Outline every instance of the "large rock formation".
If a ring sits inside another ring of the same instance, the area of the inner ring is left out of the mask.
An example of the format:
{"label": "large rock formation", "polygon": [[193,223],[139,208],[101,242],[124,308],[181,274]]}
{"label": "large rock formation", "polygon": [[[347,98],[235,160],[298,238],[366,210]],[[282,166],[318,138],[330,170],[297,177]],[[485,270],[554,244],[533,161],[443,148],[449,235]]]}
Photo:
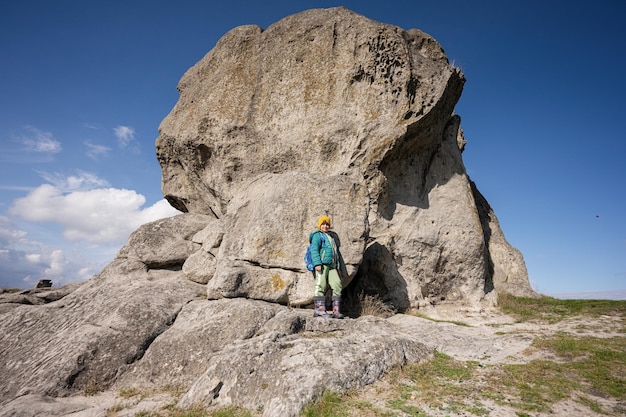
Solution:
{"label": "large rock formation", "polygon": [[180,100],[161,125],[156,152],[163,171],[163,190],[168,200],[185,214],[144,225],[133,233],[112,263],[89,282],[60,289],[45,288],[0,296],[0,385],[0,415],[28,415],[48,408],[50,416],[75,413],[81,405],[63,406],[54,397],[125,387],[160,387],[173,384],[185,391],[178,405],[238,405],[262,410],[265,416],[294,416],[327,387],[335,390],[358,388],[377,379],[390,368],[427,357],[435,346],[425,346],[419,332],[393,321],[365,316],[345,321],[313,319],[311,310],[296,308],[310,304],[314,285],[302,259],[310,232],[320,214],[330,214],[346,263],[345,298],[356,300],[361,293],[377,296],[398,310],[449,303],[475,307],[493,304],[497,290],[532,296],[522,256],[506,242],[491,208],[467,176],[460,153],[465,143],[454,108],[465,80],[458,69],[451,67],[441,47],[427,34],[375,22],[343,8],[308,11],[286,18],[264,30],[254,25],[237,28],[225,35],[210,53],[184,75],[179,85]]}
{"label": "large rock formation", "polygon": [[186,72],[179,83],[180,99],[161,125],[156,152],[163,171],[162,188],[167,199],[180,211],[213,215],[208,240],[183,268],[191,279],[207,283],[209,298],[244,296],[298,306],[311,301],[312,282],[303,269],[302,252],[318,215],[329,214],[342,241],[342,249],[349,269],[345,284],[354,279],[353,289],[376,293],[400,310],[448,301],[475,304],[486,298],[493,302],[492,290],[501,284],[511,293],[532,295],[522,257],[504,239],[493,212],[469,181],[460,153],[465,142],[455,110],[465,79],[459,70],[450,65],[442,48],[432,37],[416,29],[406,30],[370,20],[341,7],[327,10],[311,10],[285,18],[264,30],[257,26],[243,26],[228,32],[208,55]]}

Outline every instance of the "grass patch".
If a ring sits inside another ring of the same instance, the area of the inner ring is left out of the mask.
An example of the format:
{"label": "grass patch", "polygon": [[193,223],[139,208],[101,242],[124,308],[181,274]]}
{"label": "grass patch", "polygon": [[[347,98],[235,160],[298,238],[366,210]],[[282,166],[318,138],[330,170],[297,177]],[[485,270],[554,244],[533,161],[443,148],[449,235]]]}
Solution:
{"label": "grass patch", "polygon": [[121,388],[118,394],[120,398],[128,399],[137,396],[143,396],[143,393],[137,388],[132,387],[128,388]]}
{"label": "grass patch", "polygon": [[326,390],[323,394],[321,398],[305,407],[302,413],[302,417],[348,417],[346,403],[344,400],[344,396],[334,392]]}
{"label": "grass patch", "polygon": [[[450,413],[484,416],[491,415],[482,402],[489,400],[499,405],[512,408],[519,415],[530,415],[536,413],[552,413],[552,404],[567,398],[574,398],[597,414],[614,415],[611,410],[603,409],[597,398],[613,398],[621,402],[625,400],[626,374],[626,345],[623,338],[603,339],[586,337],[580,340],[566,335],[560,335],[555,337],[537,339],[534,347],[549,350],[564,361],[536,360],[526,364],[509,364],[494,366],[483,366],[474,361],[459,361],[437,351],[432,360],[398,369],[388,375],[393,389],[386,404],[387,409],[372,415],[381,416],[400,412],[413,416],[428,416],[428,409],[436,409]],[[353,410],[356,406],[350,396],[344,396],[344,403]],[[343,416],[347,414],[308,414],[307,417],[324,416]]]}
{"label": "grass patch", "polygon": [[505,365],[495,370],[489,377],[488,384],[493,387],[499,387],[505,395],[496,402],[504,405],[508,405],[518,410],[540,412],[551,412],[550,405],[562,399],[569,397],[573,390],[579,387],[578,383],[570,378],[566,369],[562,365],[551,361],[537,360],[524,365]]}
{"label": "grass patch", "polygon": [[507,387],[508,394],[515,398],[513,404],[516,409],[527,411],[550,412],[550,405],[562,399],[573,397],[576,391],[578,395],[577,401],[585,405],[596,413],[610,414],[610,410],[603,410],[596,398],[612,398],[621,402],[626,400],[626,339],[621,337],[613,338],[577,337],[565,334],[559,334],[553,337],[538,338],[532,343],[534,347],[550,351],[556,355],[559,361],[533,361],[524,365],[503,365],[490,379],[491,385],[500,384]]}
{"label": "grass patch", "polygon": [[433,322],[442,323],[450,323],[459,326],[467,327],[471,327],[470,325],[464,322],[453,320],[446,320],[436,319],[428,316],[416,310],[409,312],[410,316],[411,315],[428,320]]}
{"label": "grass patch", "polygon": [[412,415],[419,415],[423,411],[417,407],[419,403],[425,403],[432,407],[456,412],[465,409],[464,399],[475,397],[475,386],[471,382],[479,363],[472,361],[458,361],[449,356],[439,352],[435,352],[433,359],[428,361],[404,368],[395,378],[405,382],[400,385],[400,394],[397,400],[389,402],[390,407],[404,412],[408,412]]}
{"label": "grass patch", "polygon": [[550,323],[555,323],[567,318],[574,316],[585,316],[598,317],[602,315],[608,315],[612,316],[617,315],[623,318],[626,312],[626,301],[620,300],[563,300],[545,296],[537,298],[516,297],[508,294],[499,294],[498,299],[498,305],[502,312],[515,316],[519,321],[546,321]]}
{"label": "grass patch", "polygon": [[595,396],[606,397],[612,397],[622,401],[626,400],[626,339],[622,337],[612,338],[583,337],[577,338],[564,334],[549,338],[536,338],[533,344],[537,348],[550,349],[566,362],[560,365],[568,370],[569,375],[578,379],[585,388],[587,392]]}
{"label": "grass patch", "polygon": [[396,312],[393,308],[384,303],[378,296],[364,295],[362,294],[360,298],[361,304],[361,315],[370,315],[378,317],[388,317],[393,316]]}

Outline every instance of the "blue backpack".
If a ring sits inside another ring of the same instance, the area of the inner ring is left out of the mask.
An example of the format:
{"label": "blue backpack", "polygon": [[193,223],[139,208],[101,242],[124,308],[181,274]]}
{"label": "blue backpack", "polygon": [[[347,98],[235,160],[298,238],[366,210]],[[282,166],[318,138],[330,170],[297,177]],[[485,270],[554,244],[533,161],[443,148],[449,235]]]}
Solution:
{"label": "blue backpack", "polygon": [[[304,259],[307,270],[312,271],[314,271],[315,267],[312,260],[311,248],[311,244],[310,243],[307,247]],[[323,233],[321,236],[322,241],[322,243],[324,238]]]}

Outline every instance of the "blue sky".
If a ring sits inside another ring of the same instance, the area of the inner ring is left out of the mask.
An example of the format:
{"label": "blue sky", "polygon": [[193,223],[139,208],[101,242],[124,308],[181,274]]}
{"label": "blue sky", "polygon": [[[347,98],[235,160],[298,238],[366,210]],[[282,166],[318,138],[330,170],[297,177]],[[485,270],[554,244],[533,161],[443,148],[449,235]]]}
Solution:
{"label": "blue sky", "polygon": [[213,2],[197,0],[141,1],[24,0],[0,3],[0,287],[29,288],[41,278],[51,278],[56,285],[86,279],[103,269],[139,224],[176,213],[161,199],[160,172],[154,149],[158,126],[178,99],[176,84],[185,71],[203,57],[228,30],[247,23],[264,27],[288,15],[311,8],[342,5],[375,20],[427,32],[441,43],[451,61],[462,69],[468,80],[457,108],[468,143],[463,156],[468,173],[495,210],[507,239],[524,254],[533,288],[547,295],[589,296],[626,297],[626,135],[624,125],[626,86],[622,74],[626,65],[626,3],[619,1],[491,1],[449,0],[445,2],[389,0],[385,2],[343,1],[245,1]]}

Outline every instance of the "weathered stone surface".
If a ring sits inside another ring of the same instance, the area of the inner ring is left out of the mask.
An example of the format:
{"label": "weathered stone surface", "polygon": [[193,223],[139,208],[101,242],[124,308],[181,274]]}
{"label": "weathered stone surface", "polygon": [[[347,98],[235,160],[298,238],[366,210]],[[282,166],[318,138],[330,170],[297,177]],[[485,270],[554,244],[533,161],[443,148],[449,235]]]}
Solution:
{"label": "weathered stone surface", "polygon": [[182,269],[186,277],[195,282],[205,284],[212,278],[216,270],[217,256],[224,234],[222,221],[211,221],[206,227],[192,237],[193,242],[201,245],[201,249],[196,251],[186,259]]}
{"label": "weathered stone surface", "polygon": [[[516,252],[501,236],[497,221],[481,222],[474,193],[460,154],[466,142],[453,108],[461,95],[464,78],[459,70],[450,65],[441,46],[427,34],[376,22],[341,7],[306,11],[281,20],[264,30],[257,26],[241,26],[227,33],[203,59],[187,71],[179,82],[180,99],[162,123],[156,145],[163,174],[162,187],[167,199],[179,210],[216,216],[223,234],[220,245],[189,256],[183,269],[190,280],[207,284],[209,298],[242,296],[293,305],[310,303],[312,286],[301,259],[308,235],[320,214],[329,214],[342,241],[348,268],[344,284],[355,283],[345,290],[375,292],[399,310],[444,302],[474,304],[495,302],[493,282],[516,271],[516,280],[509,279],[505,290],[531,293],[522,256],[503,256]],[[488,234],[482,228],[493,228]]]}
{"label": "weathered stone surface", "polygon": [[[377,380],[387,371],[394,367],[428,358],[432,353],[420,340],[420,335],[402,331],[385,320],[369,316],[353,320],[314,319],[309,311],[294,310],[290,311],[285,307],[279,307],[274,317],[258,330],[254,337],[234,341],[208,357],[205,373],[197,379],[177,405],[182,408],[189,408],[197,404],[216,406],[236,405],[255,410],[263,410],[263,416],[298,416],[305,405],[321,395],[325,388],[337,391],[360,388]],[[224,305],[233,308],[232,302]]]}
{"label": "weathered stone surface", "polygon": [[119,388],[134,387],[156,387],[169,385],[189,388],[205,371],[213,355],[232,343],[254,337],[264,325],[277,314],[281,307],[271,303],[241,299],[213,301],[192,301],[183,307],[172,326],[152,343],[141,361],[137,362],[114,385]]}
{"label": "weathered stone surface", "polygon": [[52,302],[61,299],[73,291],[81,285],[80,283],[73,283],[60,287],[37,288],[15,292],[0,293],[0,314],[10,310],[14,307],[21,304],[32,305],[40,305]]}
{"label": "weathered stone surface", "polygon": [[162,271],[158,274],[147,272],[120,276],[132,282],[122,285],[112,283],[107,274],[119,275],[119,271],[112,271],[110,267],[97,278],[61,300],[42,306],[18,306],[2,316],[0,327],[0,373],[12,377],[0,380],[0,398],[5,399],[27,392],[54,395],[63,395],[77,390],[94,389],[105,389],[115,378],[119,370],[140,358],[151,341],[172,323],[182,304],[203,291],[195,284],[182,278],[180,273]]}
{"label": "weathered stone surface", "polygon": [[52,281],[48,279],[40,279],[36,285],[36,288],[48,288],[52,287]]}
{"label": "weathered stone surface", "polygon": [[25,417],[42,416],[51,417],[73,415],[78,412],[85,410],[88,406],[80,404],[64,404],[55,400],[53,398],[35,394],[26,394],[7,404],[4,404],[0,410],[0,417]]}
{"label": "weathered stone surface", "polygon": [[[367,228],[367,190],[346,176],[324,177],[298,172],[260,175],[244,187],[245,191],[230,201],[228,206],[232,213],[223,217],[228,233],[224,234],[218,255],[215,276],[207,283],[208,298],[233,297],[246,297],[293,305],[311,304],[314,289],[312,276],[305,268],[303,258],[308,241],[309,232],[315,230],[315,223],[319,213],[329,213],[337,225],[335,229],[339,236],[340,249],[347,268],[343,285],[348,285],[360,263],[366,244]],[[313,197],[322,193],[331,197],[326,201]]]}
{"label": "weathered stone surface", "polygon": [[334,320],[314,319],[310,310],[292,309],[272,303],[240,299],[212,301],[194,301],[185,306],[172,326],[155,340],[139,363],[117,381],[116,387],[121,389],[128,386],[151,387],[172,384],[188,390],[179,403],[180,407],[187,408],[196,404],[213,405],[236,405],[256,409],[261,405],[265,416],[297,416],[303,405],[320,395],[326,387],[337,390],[358,388],[374,381],[390,368],[429,357],[432,351],[425,349],[418,334],[399,332],[385,320],[366,316],[357,320]]}
{"label": "weathered stone surface", "polygon": [[474,183],[472,183],[472,189],[479,213],[483,231],[488,248],[489,275],[491,279],[487,281],[486,286],[492,286],[499,292],[504,292],[518,296],[531,297],[538,296],[530,286],[528,280],[528,273],[521,252],[508,243],[499,225],[498,220],[489,204],[482,194],[478,191]]}
{"label": "weathered stone surface", "polygon": [[437,144],[461,92],[464,78],[459,70],[450,66],[443,51],[434,39],[419,30],[405,31],[397,27],[373,21],[342,8],[311,10],[286,18],[264,30],[256,26],[245,26],[234,29],[223,37],[212,51],[184,75],[179,84],[180,100],[161,125],[156,152],[163,168],[163,188],[168,199],[183,211],[225,213],[227,203],[238,191],[240,184],[260,174],[304,171],[325,176],[350,173],[380,177],[378,166],[388,154]]}
{"label": "weathered stone surface", "polygon": [[[265,416],[297,416],[304,405],[318,397],[327,388],[338,390],[359,388],[380,378],[388,369],[429,357],[433,351],[425,347],[418,332],[407,332],[385,320],[368,316],[353,320],[314,319],[310,310],[292,309],[278,304],[239,298],[210,301],[193,299],[198,286],[182,278],[180,272],[161,271],[154,278],[162,283],[152,288],[156,293],[148,300],[142,279],[135,275],[132,289],[116,296],[105,291],[102,285],[87,285],[74,292],[84,304],[70,296],[47,305],[53,312],[50,318],[57,321],[33,319],[33,312],[44,312],[44,306],[31,306],[29,312],[13,310],[14,322],[4,315],[2,329],[9,331],[13,338],[3,338],[0,357],[6,365],[3,374],[12,376],[10,383],[3,381],[0,403],[17,415],[27,415],[34,410],[49,409],[49,415],[68,415],[85,408],[80,402],[61,404],[52,398],[82,391],[129,388],[157,389],[169,386],[187,391],[178,405],[183,409],[195,405],[234,405],[257,409],[260,405]],[[87,302],[97,293],[102,297],[103,303]],[[167,318],[169,303],[180,310]],[[123,306],[116,309],[103,306],[108,304]],[[111,276],[102,275],[99,279],[108,280]],[[109,289],[120,287],[109,282]]]}
{"label": "weathered stone surface", "polygon": [[160,268],[181,268],[186,259],[199,249],[201,245],[193,241],[193,237],[198,231],[203,229],[214,218],[201,214],[183,216],[177,216],[160,220],[143,225],[136,231],[132,233],[126,245],[118,252],[117,259],[135,260],[149,269]]}

